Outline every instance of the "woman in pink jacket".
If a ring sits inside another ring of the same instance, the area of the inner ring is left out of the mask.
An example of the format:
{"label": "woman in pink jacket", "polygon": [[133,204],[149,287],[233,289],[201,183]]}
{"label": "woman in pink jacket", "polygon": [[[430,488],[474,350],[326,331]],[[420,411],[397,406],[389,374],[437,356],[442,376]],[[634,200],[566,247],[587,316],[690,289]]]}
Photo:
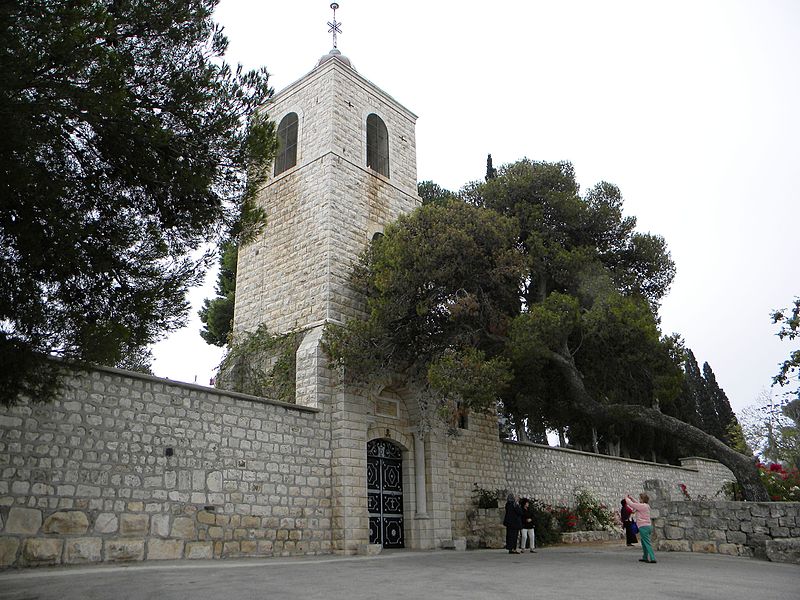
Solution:
{"label": "woman in pink jacket", "polygon": [[646,493],[642,493],[639,497],[640,502],[634,501],[629,494],[626,498],[627,504],[630,508],[636,511],[636,521],[639,529],[641,545],[643,552],[643,557],[639,562],[653,563],[657,562],[652,548],[651,541],[652,526],[650,515],[649,497]]}

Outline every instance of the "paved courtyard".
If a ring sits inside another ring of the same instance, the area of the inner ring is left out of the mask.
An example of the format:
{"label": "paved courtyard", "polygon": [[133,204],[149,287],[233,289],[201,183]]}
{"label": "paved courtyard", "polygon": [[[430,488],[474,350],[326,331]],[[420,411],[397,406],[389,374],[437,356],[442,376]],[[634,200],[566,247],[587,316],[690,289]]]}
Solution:
{"label": "paved courtyard", "polygon": [[659,553],[657,565],[638,563],[639,549],[616,545],[544,548],[536,554],[511,555],[499,550],[418,552],[402,551],[387,552],[375,557],[332,557],[240,560],[232,561],[151,563],[122,566],[68,567],[0,572],[0,599],[29,600],[109,599],[120,600],[194,600],[299,598],[303,600],[366,599],[453,598],[561,600],[598,599],[720,599],[800,598],[800,566],[716,555],[681,553]]}

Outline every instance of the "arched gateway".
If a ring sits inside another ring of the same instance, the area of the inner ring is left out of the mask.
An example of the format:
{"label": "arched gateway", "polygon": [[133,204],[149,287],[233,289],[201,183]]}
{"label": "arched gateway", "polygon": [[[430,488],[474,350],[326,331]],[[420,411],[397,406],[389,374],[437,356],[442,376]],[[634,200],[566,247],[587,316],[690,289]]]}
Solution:
{"label": "arched gateway", "polygon": [[370,536],[369,540],[371,544],[382,544],[384,548],[404,548],[402,469],[402,450],[399,446],[387,440],[375,439],[367,443],[367,487]]}

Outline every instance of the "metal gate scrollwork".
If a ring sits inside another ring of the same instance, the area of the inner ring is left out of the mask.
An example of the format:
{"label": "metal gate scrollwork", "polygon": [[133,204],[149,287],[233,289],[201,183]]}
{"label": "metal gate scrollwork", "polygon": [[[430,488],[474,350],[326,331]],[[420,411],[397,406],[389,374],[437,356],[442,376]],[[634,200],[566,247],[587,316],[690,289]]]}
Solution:
{"label": "metal gate scrollwork", "polygon": [[381,544],[386,548],[404,548],[402,490],[402,449],[388,440],[373,440],[367,443],[367,482],[370,540],[370,544]]}

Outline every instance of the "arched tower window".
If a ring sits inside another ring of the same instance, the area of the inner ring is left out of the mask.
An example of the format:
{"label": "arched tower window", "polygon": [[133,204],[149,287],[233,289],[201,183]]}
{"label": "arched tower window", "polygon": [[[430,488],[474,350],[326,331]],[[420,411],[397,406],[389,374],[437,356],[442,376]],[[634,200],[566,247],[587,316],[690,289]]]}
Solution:
{"label": "arched tower window", "polygon": [[388,132],[386,126],[381,118],[374,113],[367,116],[367,166],[375,171],[388,178],[389,176],[389,155]]}
{"label": "arched tower window", "polygon": [[298,115],[293,112],[286,115],[281,121],[278,127],[277,133],[278,143],[278,153],[275,159],[274,168],[274,175],[276,176],[292,167],[296,165],[297,155]]}

